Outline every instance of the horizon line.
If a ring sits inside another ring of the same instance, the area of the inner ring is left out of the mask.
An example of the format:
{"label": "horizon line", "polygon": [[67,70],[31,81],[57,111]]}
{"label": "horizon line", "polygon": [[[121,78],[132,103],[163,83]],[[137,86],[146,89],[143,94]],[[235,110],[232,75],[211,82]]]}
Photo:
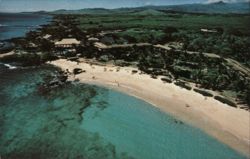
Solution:
{"label": "horizon line", "polygon": [[249,3],[250,5],[250,0],[245,2],[225,2],[222,0],[221,1],[213,2],[196,3],[189,3],[177,4],[161,5],[144,5],[132,7],[117,7],[113,8],[101,7],[89,7],[78,9],[67,9],[63,8],[54,10],[42,10],[26,11],[3,11],[5,12],[0,11],[0,13],[27,13],[44,12],[53,12],[62,10],[69,11],[74,11],[88,9],[104,9],[108,10],[123,9],[132,9],[136,8],[151,7],[169,6],[173,6],[190,5],[199,4],[203,5],[214,4],[221,2],[225,3],[225,4],[242,3]]}

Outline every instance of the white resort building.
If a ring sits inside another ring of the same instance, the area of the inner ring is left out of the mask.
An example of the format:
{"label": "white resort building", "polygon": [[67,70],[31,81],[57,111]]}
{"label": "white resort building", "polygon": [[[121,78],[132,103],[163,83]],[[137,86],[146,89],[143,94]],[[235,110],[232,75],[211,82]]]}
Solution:
{"label": "white resort building", "polygon": [[55,47],[58,48],[72,48],[74,46],[79,46],[81,42],[74,38],[66,38],[64,39],[63,39],[60,41],[55,42]]}

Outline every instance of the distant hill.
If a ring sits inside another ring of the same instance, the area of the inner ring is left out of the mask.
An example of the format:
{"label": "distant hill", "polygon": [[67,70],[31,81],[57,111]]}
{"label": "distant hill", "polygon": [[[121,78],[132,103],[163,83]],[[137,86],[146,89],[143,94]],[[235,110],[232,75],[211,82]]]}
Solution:
{"label": "distant hill", "polygon": [[186,4],[182,5],[164,6],[149,6],[148,8],[160,10],[169,11],[181,12],[196,13],[206,13],[211,14],[215,13],[226,14],[230,13],[243,14],[249,14],[250,12],[250,4],[249,2],[241,3],[225,3],[221,1],[219,2],[207,4]]}
{"label": "distant hill", "polygon": [[113,11],[109,9],[101,8],[95,8],[91,9],[87,9],[73,10],[67,10],[61,9],[63,10],[57,10],[50,13],[54,14],[109,14],[113,13]]}
{"label": "distant hill", "polygon": [[221,14],[227,14],[231,13],[238,14],[250,14],[250,4],[249,2],[239,3],[225,3],[222,1],[218,1],[220,2],[205,4],[186,4],[180,5],[160,6],[148,6],[133,8],[125,8],[111,9],[97,8],[91,9],[71,10],[59,10],[49,13],[56,14],[110,14],[114,13],[118,14],[127,13],[131,13],[137,15],[161,15],[165,14],[162,12],[175,12],[196,13],[203,13],[212,14],[216,13]]}
{"label": "distant hill", "polygon": [[132,14],[137,15],[165,15],[165,13],[164,12],[152,9],[146,9],[144,10],[136,11]]}

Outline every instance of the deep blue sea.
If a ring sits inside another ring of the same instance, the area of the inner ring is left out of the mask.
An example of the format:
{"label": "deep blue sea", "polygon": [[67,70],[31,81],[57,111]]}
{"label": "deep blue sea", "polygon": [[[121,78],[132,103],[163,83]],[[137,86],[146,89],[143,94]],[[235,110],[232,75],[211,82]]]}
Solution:
{"label": "deep blue sea", "polygon": [[41,93],[38,88],[40,84],[46,76],[54,72],[56,68],[45,66],[38,68],[14,69],[10,70],[2,65],[0,67],[0,156],[4,159],[119,159],[190,159],[244,159],[245,157],[196,128],[190,126],[184,122],[178,120],[143,101],[116,91],[100,87],[77,83],[70,83],[46,93]]}
{"label": "deep blue sea", "polygon": [[23,36],[28,32],[32,30],[34,30],[40,27],[40,25],[48,24],[52,19],[52,17],[48,15],[43,14],[23,13],[0,13],[0,40],[5,40],[18,37],[22,37]]}

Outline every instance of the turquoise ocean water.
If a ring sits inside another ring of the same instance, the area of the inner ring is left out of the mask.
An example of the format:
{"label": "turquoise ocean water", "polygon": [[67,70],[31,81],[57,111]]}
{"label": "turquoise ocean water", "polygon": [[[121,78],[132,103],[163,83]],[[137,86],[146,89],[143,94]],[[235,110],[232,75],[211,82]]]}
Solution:
{"label": "turquoise ocean water", "polygon": [[147,159],[243,159],[247,157],[245,157],[199,130],[160,111],[151,105],[133,97],[108,89],[95,86],[74,83],[63,86],[45,94],[38,91],[39,84],[47,74],[50,74],[57,69],[45,66],[39,68],[19,69],[9,70],[0,66],[0,156],[4,159],[8,158],[23,159],[79,159],[106,159],[120,158],[124,159],[128,158]]}

